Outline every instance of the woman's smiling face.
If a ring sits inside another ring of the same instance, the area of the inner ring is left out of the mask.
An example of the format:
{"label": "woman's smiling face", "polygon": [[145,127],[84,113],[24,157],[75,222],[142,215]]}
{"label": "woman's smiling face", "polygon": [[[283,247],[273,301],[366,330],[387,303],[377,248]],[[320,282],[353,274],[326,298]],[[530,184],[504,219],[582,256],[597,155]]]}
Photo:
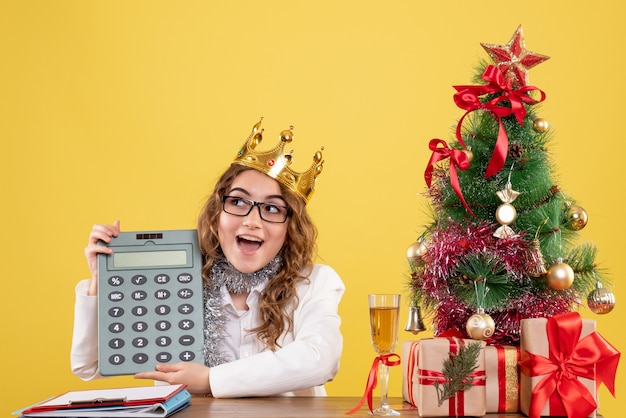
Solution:
{"label": "woman's smiling face", "polygon": [[[261,219],[258,206],[253,208],[247,216],[234,215],[221,211],[218,228],[218,237],[221,249],[229,262],[239,271],[245,273],[252,273],[258,271],[270,262],[282,248],[286,238],[289,219],[283,223],[272,223]],[[240,173],[234,180],[226,195],[267,203],[286,206],[279,183],[261,172],[251,169]]]}

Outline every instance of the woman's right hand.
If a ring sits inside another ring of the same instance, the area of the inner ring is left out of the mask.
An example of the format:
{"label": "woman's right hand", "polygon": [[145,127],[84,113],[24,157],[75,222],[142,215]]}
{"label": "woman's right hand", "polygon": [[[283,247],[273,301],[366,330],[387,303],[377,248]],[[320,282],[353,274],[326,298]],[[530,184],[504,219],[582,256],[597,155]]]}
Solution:
{"label": "woman's right hand", "polygon": [[88,295],[92,296],[97,294],[98,267],[97,260],[98,254],[112,254],[113,250],[106,246],[97,244],[102,241],[108,244],[111,242],[112,237],[118,237],[120,230],[120,221],[116,221],[111,225],[104,225],[98,224],[94,225],[90,234],[88,244],[84,251],[92,278]]}

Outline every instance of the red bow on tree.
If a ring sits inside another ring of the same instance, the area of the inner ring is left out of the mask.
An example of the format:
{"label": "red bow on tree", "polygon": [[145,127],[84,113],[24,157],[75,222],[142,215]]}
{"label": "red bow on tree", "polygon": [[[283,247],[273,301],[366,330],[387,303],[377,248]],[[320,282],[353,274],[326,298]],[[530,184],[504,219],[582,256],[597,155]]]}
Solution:
{"label": "red bow on tree", "polygon": [[529,414],[529,418],[539,418],[545,403],[550,401],[550,415],[566,415],[570,418],[585,418],[597,408],[595,398],[577,378],[580,377],[595,380],[596,388],[603,382],[615,397],[614,387],[615,375],[621,353],[596,332],[591,333],[579,340],[582,328],[582,320],[578,312],[569,312],[548,318],[546,328],[549,347],[549,357],[545,357],[525,351],[521,353],[520,371],[528,376],[544,376],[535,386],[532,391]]}
{"label": "red bow on tree", "polygon": [[[424,174],[424,177],[428,187],[431,188],[432,175],[434,168],[434,164],[449,157],[450,159],[449,167],[450,173],[450,181],[453,189],[465,208],[472,216],[476,217],[476,215],[471,211],[462,194],[457,173],[457,168],[464,170],[469,167],[469,159],[467,153],[461,150],[450,149],[445,141],[438,139],[432,139],[429,144],[429,147],[432,153]],[[439,145],[443,145],[440,149]]]}
{"label": "red bow on tree", "polygon": [[[523,126],[523,120],[527,113],[524,104],[532,105],[545,100],[545,93],[534,86],[523,86],[514,90],[511,85],[505,81],[503,74],[498,67],[488,64],[481,78],[489,83],[485,85],[467,86],[453,86],[457,91],[454,97],[455,104],[466,111],[457,124],[456,133],[457,140],[466,148],[461,133],[462,122],[467,115],[475,110],[482,109],[488,111],[498,122],[499,128],[495,148],[485,174],[486,179],[500,171],[504,165],[508,148],[508,139],[506,131],[500,118],[514,114],[519,124]],[[527,94],[535,89],[541,93],[541,100],[534,99]],[[499,95],[488,101],[482,103],[479,97],[488,94]]]}

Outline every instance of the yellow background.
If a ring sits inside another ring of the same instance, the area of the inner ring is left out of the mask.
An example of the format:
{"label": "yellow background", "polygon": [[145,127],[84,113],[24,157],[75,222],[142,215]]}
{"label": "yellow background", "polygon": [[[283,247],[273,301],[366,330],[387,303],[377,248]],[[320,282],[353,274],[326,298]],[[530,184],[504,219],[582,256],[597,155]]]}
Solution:
{"label": "yellow background", "polygon": [[[2,414],[67,390],[137,384],[130,377],[84,383],[70,373],[69,358],[75,283],[89,274],[82,254],[92,224],[121,220],[124,230],[193,228],[200,205],[259,117],[264,116],[266,146],[273,145],[280,130],[295,124],[295,169],[305,169],[319,146],[324,145],[326,165],[310,209],[320,229],[320,260],[335,267],[348,286],[341,309],[345,345],[340,374],[327,387],[330,395],[361,396],[374,352],[369,343],[366,295],[373,292],[405,292],[408,268],[404,253],[427,221],[423,174],[431,138],[451,139],[451,130],[462,111],[452,102],[453,84],[469,84],[478,60],[487,57],[479,42],[504,44],[522,23],[527,49],[553,57],[530,71],[531,83],[548,94],[539,114],[550,122],[555,136],[550,148],[559,185],[584,207],[591,218],[580,239],[598,244],[599,260],[616,284],[617,307],[608,316],[597,316],[584,309],[582,315],[598,320],[598,331],[622,351],[626,348],[623,326],[625,217],[623,176],[625,96],[623,46],[626,39],[625,7],[621,1],[570,2],[566,1],[483,2],[398,0],[302,1],[0,1],[0,170],[2,201],[0,208],[1,289],[0,404]],[[601,413],[610,418],[622,415],[618,401],[626,396],[626,376],[623,365],[618,373],[617,400],[601,389]],[[401,369],[391,371],[391,396],[401,396]],[[401,341],[415,338],[401,330]],[[400,315],[404,324],[406,303]]]}

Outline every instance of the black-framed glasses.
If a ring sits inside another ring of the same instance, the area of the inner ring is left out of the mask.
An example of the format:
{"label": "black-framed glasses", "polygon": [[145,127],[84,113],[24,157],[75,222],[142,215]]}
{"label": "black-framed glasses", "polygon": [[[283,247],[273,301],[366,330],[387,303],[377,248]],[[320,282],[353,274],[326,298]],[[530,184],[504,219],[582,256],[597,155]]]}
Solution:
{"label": "black-framed glasses", "polygon": [[229,214],[243,217],[248,215],[256,205],[259,212],[260,218],[265,221],[273,223],[283,223],[287,220],[291,213],[291,209],[287,206],[264,202],[259,202],[246,198],[234,196],[222,196],[222,207],[223,211]]}

